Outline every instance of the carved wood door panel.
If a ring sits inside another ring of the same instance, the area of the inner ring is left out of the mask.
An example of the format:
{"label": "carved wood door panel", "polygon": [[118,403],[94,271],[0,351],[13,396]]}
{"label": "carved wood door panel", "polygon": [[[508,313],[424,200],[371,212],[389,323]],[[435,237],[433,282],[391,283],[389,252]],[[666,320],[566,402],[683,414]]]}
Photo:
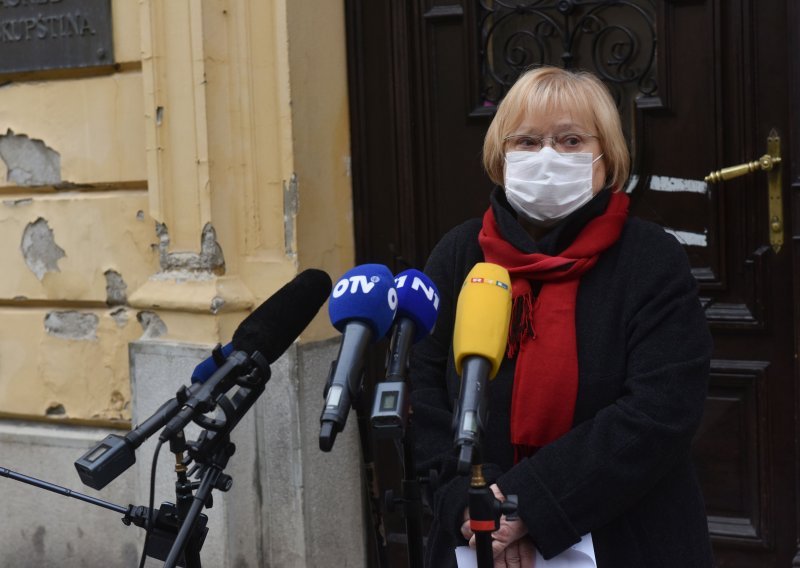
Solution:
{"label": "carved wood door panel", "polygon": [[[716,344],[705,416],[694,446],[695,461],[706,498],[709,525],[719,566],[789,566],[795,556],[797,527],[796,499],[795,418],[796,377],[793,311],[799,299],[792,273],[792,251],[788,239],[773,248],[768,186],[776,184],[778,197],[789,198],[788,177],[760,172],[716,184],[704,183],[704,176],[713,169],[754,160],[767,152],[769,134],[780,135],[783,159],[780,172],[790,172],[791,160],[787,3],[778,1],[753,1],[664,2],[659,13],[659,88],[657,96],[639,103],[636,128],[640,143],[637,159],[639,177],[634,191],[634,213],[660,223],[686,246]],[[787,219],[782,220],[780,229],[787,235]]]}
{"label": "carved wood door panel", "polygon": [[[421,267],[430,249],[447,229],[484,211],[490,186],[479,165],[482,140],[496,104],[524,67],[542,63],[588,69],[601,75],[617,98],[635,162],[629,186],[634,214],[656,221],[686,246],[716,344],[706,413],[693,450],[706,499],[709,525],[720,567],[799,566],[797,497],[798,319],[800,315],[800,165],[791,135],[800,131],[800,47],[800,11],[791,0],[414,0],[351,0],[347,2],[357,251],[358,262],[383,262],[397,272],[409,266]],[[781,161],[771,173],[760,171],[716,184],[703,181],[712,170],[755,160],[766,153],[770,134],[779,137]],[[404,566],[401,518],[393,513],[385,515],[394,566]],[[379,480],[384,487],[399,488],[397,459],[377,446]],[[783,246],[774,246],[775,212],[780,211]],[[768,192],[771,183],[783,201],[777,210]],[[372,374],[380,379],[381,355]]]}

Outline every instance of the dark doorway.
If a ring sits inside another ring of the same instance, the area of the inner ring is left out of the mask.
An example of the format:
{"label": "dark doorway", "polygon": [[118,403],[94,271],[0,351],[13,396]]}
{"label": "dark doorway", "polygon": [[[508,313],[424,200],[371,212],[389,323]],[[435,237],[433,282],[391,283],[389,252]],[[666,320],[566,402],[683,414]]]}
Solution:
{"label": "dark doorway", "polygon": [[[792,0],[633,0],[629,1],[415,0],[348,0],[347,5],[352,124],[355,225],[358,262],[382,262],[397,272],[409,267],[421,268],[432,246],[450,227],[485,211],[490,184],[480,167],[480,149],[495,105],[523,67],[543,63],[587,69],[600,74],[616,95],[631,142],[634,170],[629,186],[634,214],[658,222],[683,243],[692,262],[716,345],[705,418],[695,443],[695,460],[705,491],[709,523],[719,567],[800,566],[798,547],[798,348],[800,312],[800,168],[796,147],[800,124],[800,10]],[[768,151],[783,158],[770,172],[759,171],[715,184],[703,180],[713,170],[757,160]],[[402,542],[403,521],[397,513],[384,513],[393,566],[405,566]],[[382,487],[398,489],[395,453],[378,449],[377,474]]]}

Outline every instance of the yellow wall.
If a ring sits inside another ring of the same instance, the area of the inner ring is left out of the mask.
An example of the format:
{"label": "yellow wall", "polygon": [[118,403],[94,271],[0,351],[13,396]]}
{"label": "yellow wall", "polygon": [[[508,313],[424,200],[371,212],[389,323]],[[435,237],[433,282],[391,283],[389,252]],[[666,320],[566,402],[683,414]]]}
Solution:
{"label": "yellow wall", "polygon": [[[346,70],[344,3],[339,1],[293,0],[286,2],[288,13],[289,58],[292,92],[292,123],[294,171],[299,195],[296,236],[296,247],[300,269],[315,267],[325,269],[334,281],[354,264],[352,191],[350,171],[349,115]],[[305,334],[310,339],[329,338],[331,328],[328,317],[318,317]]]}
{"label": "yellow wall", "polygon": [[[353,264],[353,249],[343,5],[341,1],[267,0],[113,0],[112,6],[116,70],[91,77],[84,73],[14,77],[0,91],[0,134],[24,148],[34,143],[59,154],[61,183],[31,186],[7,179],[11,172],[0,159],[0,378],[0,414],[37,419],[129,421],[130,391],[127,344],[143,337],[206,344],[226,342],[247,312],[308,266],[322,268],[335,278]],[[304,340],[324,339],[334,334],[323,311],[303,336]]]}

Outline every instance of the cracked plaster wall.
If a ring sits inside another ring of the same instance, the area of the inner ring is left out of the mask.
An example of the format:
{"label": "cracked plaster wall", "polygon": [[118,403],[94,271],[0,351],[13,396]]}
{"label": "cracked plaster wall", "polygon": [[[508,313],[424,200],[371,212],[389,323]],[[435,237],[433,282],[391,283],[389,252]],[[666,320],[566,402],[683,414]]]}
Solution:
{"label": "cracked plaster wall", "polygon": [[[94,193],[37,195],[3,200],[0,204],[0,263],[6,255],[19,280],[0,280],[0,295],[19,302],[43,301],[54,305],[45,309],[23,304],[8,317],[9,308],[1,308],[4,324],[0,330],[0,361],[4,362],[0,376],[0,413],[67,419],[118,421],[131,419],[128,348],[131,341],[160,339],[169,335],[169,324],[155,311],[130,309],[128,297],[132,285],[138,288],[154,274],[181,274],[188,279],[211,278],[225,271],[225,258],[213,227],[208,223],[199,237],[200,253],[169,251],[169,234],[165,225],[157,225],[146,213],[146,193],[123,192],[111,195]],[[212,298],[209,313],[215,313],[225,305],[222,298]],[[86,307],[70,307],[62,302],[90,302]],[[214,326],[196,326],[210,335]],[[177,318],[184,327],[188,318]],[[26,273],[31,283],[22,278]]]}
{"label": "cracked plaster wall", "polygon": [[69,301],[92,302],[101,305],[124,305],[130,292],[143,284],[158,268],[158,251],[152,247],[157,242],[151,217],[140,215],[147,202],[147,192],[126,191],[122,192],[50,192],[0,200],[0,266],[4,266],[4,278],[0,279],[0,300],[22,297],[32,301]]}
{"label": "cracked plaster wall", "polygon": [[40,217],[35,221],[27,225],[23,233],[20,247],[27,266],[41,282],[46,272],[59,272],[58,261],[65,256],[64,250],[56,244],[53,231],[46,220]]}
{"label": "cracked plaster wall", "polygon": [[18,135],[8,128],[6,134],[0,136],[0,159],[4,162],[7,172],[7,181],[20,186],[36,186],[59,185],[61,181],[61,169],[60,154],[48,146],[41,140],[31,139],[24,134]]}
{"label": "cracked plaster wall", "polygon": [[[144,138],[144,118],[153,119],[151,109],[146,108],[142,76],[148,65],[161,65],[158,54],[139,65],[142,49],[138,17],[144,5],[114,0],[114,48],[127,45],[130,64],[124,72],[102,77],[11,84],[0,90],[0,125],[42,140],[44,146],[60,153],[60,185],[90,186],[108,183],[137,189],[139,193],[119,191],[48,198],[15,197],[0,207],[0,266],[6,267],[10,277],[0,280],[0,299],[7,303],[0,311],[4,324],[0,336],[0,413],[13,401],[14,411],[52,418],[123,419],[130,416],[127,346],[131,341],[158,345],[167,334],[174,334],[176,319],[184,327],[202,328],[199,333],[210,338],[243,314],[213,317],[203,314],[131,310],[126,303],[151,275],[170,272],[193,278],[226,274],[225,258],[214,234],[204,227],[199,254],[160,248],[148,214],[147,182],[164,184],[169,178],[149,179],[145,150],[152,143]],[[257,538],[271,539],[269,564],[283,565],[285,542],[297,543],[299,551],[315,546],[320,548],[308,562],[297,561],[296,566],[330,563],[357,567],[363,530],[357,522],[362,506],[358,500],[344,499],[347,516],[355,521],[345,527],[329,522],[343,511],[325,498],[325,483],[314,486],[314,477],[298,480],[308,458],[299,459],[297,449],[291,449],[292,458],[274,466],[287,469],[303,494],[319,493],[319,500],[310,499],[308,511],[290,511],[283,499],[288,492],[270,476],[274,492],[258,515],[233,515],[243,528],[258,530],[263,519],[272,519],[270,529]],[[285,202],[284,243],[268,241],[266,263],[251,262],[248,285],[255,294],[264,294],[289,280],[303,249],[308,267],[319,262],[318,251],[332,247],[335,253],[328,266],[339,272],[351,259],[341,262],[331,236],[331,219],[338,214],[339,193],[331,199],[331,175],[322,170],[315,185],[302,173],[305,212],[316,202],[321,221],[304,221],[325,245],[310,247],[297,226],[297,184],[289,186]],[[250,88],[255,90],[252,124],[244,124],[255,142],[269,137],[274,117],[285,123],[285,101],[264,101],[286,77],[259,64],[276,49],[272,35],[259,30],[253,37],[258,66]],[[223,136],[211,136],[210,161],[217,163],[224,179],[241,166],[239,114],[226,114],[223,105],[236,98],[235,85],[213,92],[214,70],[229,78],[232,70],[247,72],[220,58],[207,62],[211,77],[207,108],[224,111],[213,113],[220,122],[233,122],[232,139],[226,139],[227,123],[221,129]],[[65,255],[45,262],[41,278],[25,261],[19,247],[24,228],[41,217],[52,232],[52,242],[46,249],[58,246]],[[279,158],[287,163],[288,151],[282,145],[290,134],[281,130],[275,137],[281,147],[259,144],[253,148],[261,161],[244,177],[254,190],[271,195]],[[265,206],[251,215],[245,227],[231,227],[227,208],[234,198],[215,196],[215,207],[222,201],[222,211],[213,211],[222,234],[251,230],[254,244],[269,228],[280,234],[281,213]],[[313,102],[312,113],[297,105],[296,117],[310,116],[295,131],[316,133],[321,125],[330,125],[341,134],[340,145],[347,152],[347,125],[319,103],[318,89],[306,89],[305,99]],[[285,412],[271,412],[259,433],[289,432],[274,442],[290,443],[298,435],[294,420],[287,421]],[[314,444],[318,425],[319,392],[314,387],[306,423],[310,443],[303,445],[312,456],[321,459]],[[358,489],[357,445],[345,454],[343,437],[339,451],[343,478]],[[298,387],[291,383],[282,391],[277,376],[268,388],[283,396],[262,397],[261,402],[285,403]],[[332,83],[346,88],[342,65],[325,65],[328,73],[341,72],[338,78],[316,74],[330,95]],[[315,368],[291,369],[288,378],[317,375],[328,367],[331,345]],[[37,526],[25,536],[54,551],[49,529],[46,535]],[[343,50],[343,31],[330,33],[334,20],[325,17],[326,36]],[[0,166],[1,187],[18,186],[3,162]],[[334,93],[324,103],[346,110],[346,99]],[[241,263],[233,246],[228,259],[233,273]],[[315,154],[304,162],[315,165],[330,161]],[[212,297],[211,312],[222,309],[222,298]],[[335,51],[326,44],[324,56],[336,62]],[[291,519],[270,515],[275,510],[292,512]],[[109,562],[131,557],[114,550]],[[331,137],[314,135],[314,139],[327,146]],[[292,95],[296,106],[303,97],[302,88]],[[336,2],[326,9],[340,15],[341,6]],[[241,536],[245,531],[213,532],[219,534]],[[258,1],[251,4],[258,14],[265,13]],[[315,22],[312,18],[294,17],[295,22]],[[194,139],[172,140],[192,146]],[[114,204],[101,204],[98,200],[110,197]],[[303,72],[302,65],[293,64],[293,72]],[[36,173],[39,182],[52,178]],[[234,184],[232,195],[245,188]],[[296,146],[313,148],[300,139]],[[246,108],[234,110],[247,118]],[[166,114],[165,124],[178,115]],[[191,122],[184,131],[189,133],[196,124]],[[272,255],[282,261],[274,268]],[[293,37],[309,36],[294,30]],[[350,183],[339,179],[336,188]],[[179,213],[184,203],[173,203]],[[254,454],[265,461],[263,450]],[[262,218],[257,214],[269,210],[270,214]],[[338,535],[343,528],[349,540]],[[282,254],[294,257],[285,263]],[[319,46],[318,37],[308,44]],[[289,3],[288,10],[301,9]],[[244,492],[252,501],[252,490]],[[350,226],[340,229],[349,235]],[[254,463],[245,464],[252,472]]]}
{"label": "cracked plaster wall", "polygon": [[0,327],[0,357],[4,371],[0,376],[0,413],[86,420],[99,419],[110,421],[131,420],[131,397],[128,373],[128,346],[131,342],[161,337],[168,332],[166,323],[155,313],[133,310],[127,306],[105,309],[51,309],[33,308],[3,313],[4,325]]}
{"label": "cracked plaster wall", "polygon": [[[48,400],[43,414],[50,417],[99,418],[107,420],[129,420],[131,416],[130,402],[131,396],[127,374],[120,371],[127,370],[126,352],[128,343],[133,340],[155,339],[168,333],[167,326],[156,313],[145,311],[135,312],[135,318],[131,318],[132,310],[124,306],[101,312],[71,310],[46,312],[44,319],[45,336],[41,340],[41,354],[37,367]],[[84,372],[77,374],[75,369],[55,364],[59,358],[68,358],[78,352],[84,354],[77,370]],[[100,388],[94,383],[95,377],[102,380]],[[102,362],[102,367],[96,368],[97,362]],[[135,319],[139,326],[131,323]]]}
{"label": "cracked plaster wall", "polygon": [[[0,299],[7,302],[0,310],[0,413],[24,417],[35,416],[58,420],[68,419],[113,421],[130,421],[131,399],[127,350],[129,343],[138,339],[160,337],[168,332],[167,325],[155,314],[143,314],[127,305],[129,285],[140,286],[159,266],[152,220],[145,213],[148,198],[145,192],[58,192],[33,190],[29,195],[9,197],[0,201],[0,263],[7,271],[0,283]],[[21,149],[29,153],[41,152],[41,148],[22,144]],[[3,160],[9,161],[7,136],[3,143]]]}
{"label": "cracked plaster wall", "polygon": [[[3,140],[3,156],[0,160],[0,187],[70,186],[89,186],[97,184],[141,182],[147,179],[143,115],[142,79],[140,73],[118,73],[110,76],[52,81],[14,81],[4,85],[0,93],[0,136]],[[115,7],[131,4],[135,12],[137,3],[115,1]]]}

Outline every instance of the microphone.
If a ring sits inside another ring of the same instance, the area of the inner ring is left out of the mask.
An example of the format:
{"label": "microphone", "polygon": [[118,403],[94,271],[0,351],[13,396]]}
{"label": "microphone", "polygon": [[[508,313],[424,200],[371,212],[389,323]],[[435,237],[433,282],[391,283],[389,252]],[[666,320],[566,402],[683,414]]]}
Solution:
{"label": "microphone", "polygon": [[212,351],[212,355],[207,358],[197,365],[191,375],[191,383],[204,383],[222,366],[233,351],[233,343],[230,342],[223,346],[218,344]]}
{"label": "microphone", "polygon": [[395,329],[398,327],[398,323],[407,320],[414,324],[413,337],[413,343],[416,343],[431,333],[435,325],[440,300],[436,286],[423,272],[415,269],[409,269],[397,275],[395,279],[395,286],[397,290],[398,300]]}
{"label": "microphone", "polygon": [[212,409],[217,396],[228,390],[233,384],[229,377],[238,377],[258,363],[258,357],[266,358],[267,367],[282,355],[311,321],[327,298],[332,283],[325,272],[311,268],[300,274],[252,312],[236,329],[231,342],[234,350],[220,368],[214,372],[195,394],[189,398],[177,415],[168,422],[158,439],[167,441],[190,422],[196,414],[202,414]]}
{"label": "microphone", "polygon": [[456,371],[462,377],[458,405],[454,415],[455,445],[459,450],[458,471],[461,475],[469,473],[475,448],[480,442],[487,418],[486,414],[487,380],[495,377],[502,361],[506,347],[511,308],[510,278],[507,270],[498,265],[489,263],[477,263],[465,278],[457,303],[453,343]]}
{"label": "microphone", "polygon": [[270,364],[277,360],[292,344],[314,318],[331,293],[332,281],[326,272],[316,269],[306,269],[276,292],[244,319],[235,331],[232,338],[233,348],[250,354],[258,350]]}
{"label": "microphone", "polygon": [[406,382],[411,346],[430,334],[434,328],[439,306],[439,295],[435,284],[423,273],[415,269],[409,269],[399,274],[395,279],[398,298],[397,309],[387,360],[386,380],[376,386],[371,417],[371,422],[377,437],[401,438],[405,430],[408,411]]}
{"label": "microphone", "polygon": [[386,266],[378,264],[364,264],[356,267],[345,273],[333,288],[329,304],[329,314],[332,325],[343,334],[337,358],[333,363],[326,386],[325,403],[320,419],[321,426],[319,444],[321,450],[327,452],[331,450],[337,434],[344,428],[352,401],[360,392],[365,355],[368,345],[384,337],[392,324],[397,307],[398,298],[391,272]]}
{"label": "microphone", "polygon": [[[280,290],[246,318],[235,331],[232,341],[223,346],[217,346],[210,356],[196,366],[191,377],[191,383],[204,383],[222,366],[235,349],[242,349],[248,352],[254,351],[261,345],[260,351],[270,364],[280,357],[314,317],[330,292],[332,286],[329,276],[321,270],[309,269],[301,273],[291,283],[298,300],[297,304],[272,301],[274,297],[284,294],[284,289]],[[274,322],[280,322],[283,331],[270,329],[269,325]],[[313,300],[308,304],[306,298],[299,298],[307,294]],[[282,312],[276,311],[284,307],[289,308]],[[303,290],[303,285],[309,289]]]}
{"label": "microphone", "polygon": [[[198,368],[206,364],[205,378],[181,389],[179,396],[164,403],[153,415],[124,436],[109,435],[74,463],[82,482],[87,486],[100,490],[135,463],[135,450],[149,437],[168,423],[173,424],[164,439],[168,439],[192,420],[196,408],[225,390],[219,387],[232,371],[249,364],[250,357],[264,359],[271,364],[283,353],[310,322],[324,303],[331,289],[331,280],[325,272],[313,268],[302,272],[268,299],[242,321],[234,334],[230,352],[221,365],[207,365],[214,355],[200,364],[193,374],[199,376]],[[183,408],[182,400],[193,407]],[[223,386],[231,387],[226,380]],[[221,349],[223,354],[227,346]]]}

